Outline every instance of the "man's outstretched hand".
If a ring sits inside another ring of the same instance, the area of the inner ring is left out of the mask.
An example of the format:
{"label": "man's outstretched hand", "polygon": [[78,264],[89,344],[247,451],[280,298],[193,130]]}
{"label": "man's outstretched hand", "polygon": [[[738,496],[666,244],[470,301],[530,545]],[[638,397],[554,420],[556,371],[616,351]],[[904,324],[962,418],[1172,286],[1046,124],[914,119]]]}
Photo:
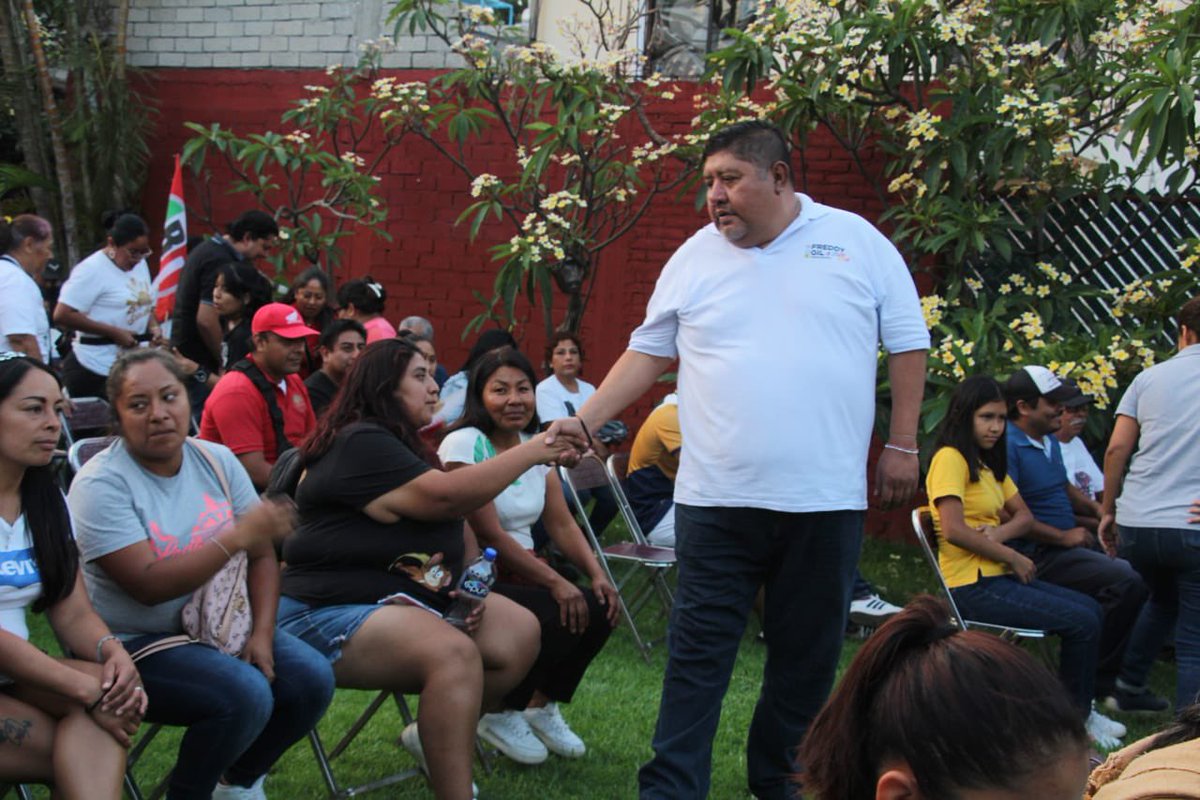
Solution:
{"label": "man's outstretched hand", "polygon": [[584,455],[589,451],[590,447],[587,434],[582,423],[576,417],[564,417],[552,421],[546,430],[546,444],[552,444],[560,439],[567,442],[574,448],[574,453],[568,453],[559,459],[558,464],[569,468],[576,466]]}

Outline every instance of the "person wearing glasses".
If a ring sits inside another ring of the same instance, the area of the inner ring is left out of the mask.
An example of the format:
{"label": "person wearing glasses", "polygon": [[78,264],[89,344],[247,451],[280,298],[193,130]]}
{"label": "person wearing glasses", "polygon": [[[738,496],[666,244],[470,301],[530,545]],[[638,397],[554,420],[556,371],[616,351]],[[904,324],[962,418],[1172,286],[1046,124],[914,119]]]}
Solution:
{"label": "person wearing glasses", "polygon": [[75,265],[61,291],[53,315],[55,324],[74,331],[73,350],[63,361],[63,381],[72,397],[104,397],[107,375],[119,352],[149,341],[158,333],[152,317],[154,303],[149,269],[145,259],[151,253],[146,222],[136,214],[125,212],[109,212],[102,221],[107,234],[106,245]]}

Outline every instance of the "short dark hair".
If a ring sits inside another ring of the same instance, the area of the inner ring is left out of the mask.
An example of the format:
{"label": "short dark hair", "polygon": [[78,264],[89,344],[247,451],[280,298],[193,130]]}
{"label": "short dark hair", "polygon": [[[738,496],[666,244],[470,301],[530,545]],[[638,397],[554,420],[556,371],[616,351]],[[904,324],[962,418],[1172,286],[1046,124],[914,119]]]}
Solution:
{"label": "short dark hair", "polygon": [[360,279],[352,279],[342,284],[338,291],[338,304],[344,308],[352,304],[358,312],[369,314],[379,314],[383,312],[387,296],[385,288],[372,277],[368,275]]}
{"label": "short dark hair", "polygon": [[1083,755],[1088,743],[1082,716],[1058,678],[1024,650],[989,633],[959,630],[951,623],[945,603],[924,594],[873,633],[853,659],[842,680],[808,730],[800,749],[804,793],[820,800],[873,800],[879,775],[889,761],[904,761],[912,771],[925,798],[955,798],[966,788],[1027,789],[1030,776],[1058,760],[1071,748]]}
{"label": "short dark hair", "polygon": [[506,346],[517,348],[517,342],[508,331],[500,329],[488,329],[481,332],[469,352],[466,360],[460,369],[461,372],[470,372],[478,359],[488,352]]}
{"label": "short dark hair", "polygon": [[148,234],[148,226],[140,216],[132,212],[126,211],[108,211],[102,218],[102,225],[108,237],[118,246],[123,246],[139,238]]}
{"label": "short dark hair", "polygon": [[792,173],[790,149],[786,138],[780,128],[763,120],[746,120],[726,127],[711,135],[703,149],[703,161],[716,153],[728,151],[741,160],[753,163],[766,173],[777,162],[782,162],[787,168],[787,179],[792,182]]}
{"label": "short dark hair", "polygon": [[319,346],[332,350],[340,336],[348,331],[355,332],[362,336],[364,340],[368,337],[365,327],[357,321],[352,319],[335,319],[322,329],[318,342]]}
{"label": "short dark hair", "polygon": [[1182,326],[1186,326],[1195,336],[1200,336],[1200,295],[1188,301],[1183,305],[1178,314],[1178,323]]}
{"label": "short dark hair", "polygon": [[13,218],[8,224],[0,226],[0,253],[9,253],[17,250],[28,238],[38,242],[46,241],[52,237],[52,229],[48,221],[38,216],[31,214],[22,214]]}
{"label": "short dark hair", "polygon": [[997,381],[987,376],[974,376],[966,378],[954,391],[938,434],[937,447],[950,447],[956,449],[967,462],[970,482],[979,481],[979,468],[981,464],[989,469],[997,481],[1002,483],[1007,473],[1006,430],[989,451],[981,450],[975,438],[974,427],[974,415],[977,410],[988,403],[1005,400],[1004,392]]}
{"label": "short dark hair", "polygon": [[338,433],[347,426],[359,422],[372,422],[391,432],[412,451],[432,465],[440,466],[435,453],[421,439],[417,428],[395,396],[397,385],[404,375],[413,357],[420,354],[414,344],[403,339],[393,338],[378,341],[369,345],[350,367],[341,387],[325,412],[318,420],[317,426],[301,445],[303,463],[309,464],[317,460],[331,448]]}
{"label": "short dark hair", "polygon": [[273,216],[261,210],[251,210],[243,213],[227,226],[227,232],[234,241],[242,241],[248,236],[252,239],[264,239],[279,235],[279,226]]}
{"label": "short dark hair", "polygon": [[577,334],[570,331],[561,330],[555,332],[550,338],[546,346],[544,355],[546,367],[551,363],[554,351],[561,342],[571,340],[576,346],[579,351],[580,360],[582,363],[585,357],[584,347],[581,340]]}
{"label": "short dark hair", "polygon": [[[24,470],[19,488],[21,508],[32,543],[42,585],[41,595],[32,603],[32,610],[40,612],[68,597],[75,587],[79,558],[64,499],[52,465],[28,467]],[[40,370],[51,376],[61,390],[61,381],[51,369],[36,359],[22,356],[9,356],[0,362],[0,401],[8,398],[30,371]]]}
{"label": "short dark hair", "polygon": [[223,289],[242,299],[245,304],[242,314],[243,319],[250,319],[259,308],[271,302],[274,298],[274,286],[271,281],[249,262],[243,261],[229,261],[220,265],[219,273],[223,280]]}
{"label": "short dark hair", "polygon": [[291,282],[287,302],[294,301],[295,293],[308,284],[310,281],[315,280],[320,284],[328,297],[331,290],[331,282],[327,273],[319,266],[313,265],[300,272]]}
{"label": "short dark hair", "polygon": [[[485,353],[478,359],[470,372],[462,416],[448,430],[455,430],[468,427],[476,428],[489,436],[495,428],[494,421],[484,405],[483,394],[487,381],[502,367],[511,367],[519,370],[527,377],[532,387],[536,387],[537,381],[532,364],[519,350],[509,345]],[[531,434],[536,433],[540,426],[535,406],[531,421],[522,432]]]}

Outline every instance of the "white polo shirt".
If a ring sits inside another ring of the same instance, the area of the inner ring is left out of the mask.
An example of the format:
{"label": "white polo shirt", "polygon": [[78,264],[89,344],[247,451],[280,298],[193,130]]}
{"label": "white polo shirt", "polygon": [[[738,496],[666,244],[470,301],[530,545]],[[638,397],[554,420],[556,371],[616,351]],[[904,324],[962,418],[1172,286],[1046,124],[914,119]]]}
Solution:
{"label": "white polo shirt", "polygon": [[49,362],[51,345],[50,324],[39,285],[12,256],[0,256],[0,352],[12,351],[8,336],[33,335],[38,343],[42,360]]}
{"label": "white polo shirt", "polygon": [[642,325],[632,333],[629,349],[655,356],[679,358],[680,426],[685,443],[676,484],[675,502],[696,506],[751,507],[791,512],[866,509],[866,459],[874,420],[877,362],[880,340],[890,353],[927,349],[930,342],[913,281],[902,258],[887,238],[858,215],[816,203],[801,193],[801,214],[766,247],[740,248],[728,242],[710,223],[678,248],[661,273]]}

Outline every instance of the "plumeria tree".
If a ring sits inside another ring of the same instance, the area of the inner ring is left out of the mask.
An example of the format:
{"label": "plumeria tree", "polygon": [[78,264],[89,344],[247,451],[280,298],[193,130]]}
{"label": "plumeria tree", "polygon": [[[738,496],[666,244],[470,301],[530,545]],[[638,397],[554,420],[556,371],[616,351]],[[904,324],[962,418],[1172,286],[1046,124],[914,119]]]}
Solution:
{"label": "plumeria tree", "polygon": [[[1048,363],[1075,377],[1105,407],[1137,368],[1169,352],[1170,315],[1199,287],[1191,243],[1177,269],[1147,275],[1130,286],[1103,293],[1091,279],[1093,272],[1120,252],[1105,246],[1092,260],[1064,256],[1046,224],[1055,212],[1079,197],[1094,199],[1103,214],[1111,202],[1135,196],[1151,176],[1170,198],[1196,190],[1198,141],[1194,97],[1200,86],[1200,8],[1192,4],[1089,0],[1066,4],[1011,0],[967,0],[934,4],[920,0],[790,0],[761,7],[754,22],[711,60],[718,85],[695,124],[702,129],[744,114],[773,118],[791,134],[801,154],[813,130],[822,130],[844,146],[860,176],[875,188],[885,223],[912,263],[933,272],[938,291],[925,299],[927,318],[935,334],[931,387],[923,418],[929,432],[941,421],[949,388],[970,371],[1004,375],[1022,363]],[[1085,300],[1111,307],[1111,314],[1088,314]]]}
{"label": "plumeria tree", "polygon": [[[517,300],[522,294],[541,309],[545,328],[577,330],[600,268],[601,253],[635,226],[658,195],[676,189],[688,176],[688,162],[678,156],[683,140],[656,132],[646,110],[657,99],[672,99],[675,89],[657,80],[636,81],[641,58],[621,49],[592,58],[564,57],[543,43],[525,43],[485,8],[439,0],[400,0],[392,15],[398,33],[423,31],[441,40],[463,58],[463,65],[429,82],[425,102],[430,110],[414,129],[471,183],[472,200],[459,217],[474,241],[489,218],[507,225],[512,234],[490,250],[499,265],[491,297],[481,297],[487,309],[472,321],[472,328],[490,319],[512,324]],[[512,156],[505,170],[474,160],[469,143],[484,139],[501,142]],[[568,298],[561,319],[555,314],[555,283]]]}
{"label": "plumeria tree", "polygon": [[381,43],[367,43],[358,64],[327,68],[328,83],[306,87],[306,96],[295,101],[280,118],[280,130],[243,135],[217,123],[206,126],[188,122],[188,127],[197,135],[184,146],[183,159],[205,183],[211,175],[210,162],[215,161],[234,177],[229,191],[248,194],[281,222],[281,246],[271,257],[279,273],[290,265],[319,264],[333,274],[343,258],[339,241],[361,228],[391,240],[383,226],[389,212],[378,190],[380,165],[400,142],[425,118],[429,111],[423,85],[401,84],[380,74]]}

